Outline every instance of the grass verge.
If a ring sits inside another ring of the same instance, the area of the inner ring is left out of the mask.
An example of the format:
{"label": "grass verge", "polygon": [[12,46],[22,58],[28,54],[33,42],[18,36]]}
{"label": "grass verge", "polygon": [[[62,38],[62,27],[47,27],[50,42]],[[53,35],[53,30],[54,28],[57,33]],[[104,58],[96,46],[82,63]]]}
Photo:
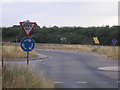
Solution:
{"label": "grass verge", "polygon": [[[3,52],[1,46],[0,48],[0,56],[2,56],[6,59],[11,59],[24,58],[26,57],[26,52],[24,52],[21,48],[17,46],[11,46],[13,45],[9,46],[11,45],[7,46],[3,46]],[[33,57],[38,56],[36,52],[35,51],[31,51],[29,54],[30,57]]]}
{"label": "grass verge", "polygon": [[54,84],[53,81],[52,81],[48,79],[42,74],[36,75],[30,72],[27,68],[23,67],[21,68],[15,67],[11,69],[10,68],[8,65],[4,65],[3,70],[3,75],[2,80],[3,78],[2,87],[5,88],[54,88]]}
{"label": "grass verge", "polygon": [[68,50],[76,50],[77,51],[90,53],[97,54],[107,58],[118,60],[118,57],[120,57],[118,54],[118,47],[116,46],[117,47],[111,46],[103,46],[93,45],[95,46],[89,45],[67,45],[53,44],[47,44],[43,45],[45,44],[39,45],[40,44],[36,45],[36,48],[45,49],[53,49]]}

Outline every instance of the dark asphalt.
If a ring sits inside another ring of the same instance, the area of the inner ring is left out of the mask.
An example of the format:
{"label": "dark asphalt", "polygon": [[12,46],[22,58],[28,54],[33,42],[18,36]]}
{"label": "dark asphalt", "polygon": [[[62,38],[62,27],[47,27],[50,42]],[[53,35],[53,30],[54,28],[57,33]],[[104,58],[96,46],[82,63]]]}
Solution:
{"label": "dark asphalt", "polygon": [[118,65],[117,61],[106,59],[99,56],[75,51],[56,50],[50,50],[40,49],[36,49],[37,52],[41,54],[47,55],[50,57],[45,59],[44,58],[41,62],[40,60],[36,61],[30,61],[30,63],[34,62],[35,66],[35,70],[38,72],[39,72],[43,71],[47,77],[48,77],[53,80],[54,80],[54,82],[58,88],[117,88],[118,86],[118,72],[114,71],[106,71],[97,69],[100,67],[109,66],[116,66]]}

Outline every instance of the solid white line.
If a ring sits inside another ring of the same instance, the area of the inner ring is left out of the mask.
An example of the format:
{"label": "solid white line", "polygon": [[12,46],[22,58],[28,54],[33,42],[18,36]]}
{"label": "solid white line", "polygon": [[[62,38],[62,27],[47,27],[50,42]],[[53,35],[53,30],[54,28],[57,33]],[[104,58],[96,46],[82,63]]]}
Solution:
{"label": "solid white line", "polygon": [[80,83],[84,84],[88,82],[84,81],[78,81],[80,82],[76,82],[74,83],[79,83],[80,85]]}

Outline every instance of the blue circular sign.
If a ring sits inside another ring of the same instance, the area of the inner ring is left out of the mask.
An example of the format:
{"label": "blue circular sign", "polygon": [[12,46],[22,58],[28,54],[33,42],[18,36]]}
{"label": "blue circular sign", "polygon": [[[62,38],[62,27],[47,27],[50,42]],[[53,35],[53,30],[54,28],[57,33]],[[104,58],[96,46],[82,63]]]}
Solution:
{"label": "blue circular sign", "polygon": [[34,47],[34,40],[28,37],[27,37],[22,40],[20,45],[23,50],[27,52],[32,51]]}
{"label": "blue circular sign", "polygon": [[114,44],[116,44],[118,41],[115,39],[113,39],[112,42]]}
{"label": "blue circular sign", "polygon": [[16,36],[16,38],[19,38],[19,36]]}

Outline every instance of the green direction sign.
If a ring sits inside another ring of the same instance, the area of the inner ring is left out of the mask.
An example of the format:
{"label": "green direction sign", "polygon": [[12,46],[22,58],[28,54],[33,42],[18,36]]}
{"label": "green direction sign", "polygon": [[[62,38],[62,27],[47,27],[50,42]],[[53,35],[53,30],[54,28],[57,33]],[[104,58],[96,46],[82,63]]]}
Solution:
{"label": "green direction sign", "polygon": [[66,41],[68,39],[66,38],[60,38],[61,41]]}

